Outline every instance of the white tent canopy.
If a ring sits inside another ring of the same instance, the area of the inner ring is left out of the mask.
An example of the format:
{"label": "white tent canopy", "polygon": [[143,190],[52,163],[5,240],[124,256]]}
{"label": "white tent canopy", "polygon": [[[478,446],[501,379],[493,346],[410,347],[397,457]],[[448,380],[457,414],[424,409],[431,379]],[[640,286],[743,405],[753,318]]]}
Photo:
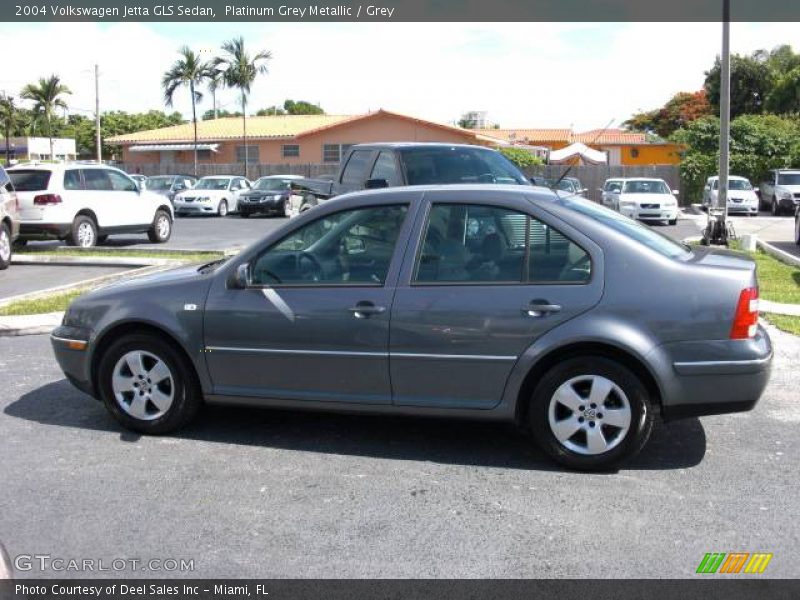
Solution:
{"label": "white tent canopy", "polygon": [[[132,152],[150,152],[189,151],[195,148],[194,144],[152,144],[150,145],[137,145],[131,146],[127,149]],[[219,144],[215,144],[197,143],[197,150],[208,150],[216,152]]]}
{"label": "white tent canopy", "polygon": [[580,142],[576,142],[562,149],[550,152],[549,159],[550,164],[555,164],[569,162],[576,158],[583,163],[594,164],[603,164],[607,162],[607,157],[605,152],[592,149]]}

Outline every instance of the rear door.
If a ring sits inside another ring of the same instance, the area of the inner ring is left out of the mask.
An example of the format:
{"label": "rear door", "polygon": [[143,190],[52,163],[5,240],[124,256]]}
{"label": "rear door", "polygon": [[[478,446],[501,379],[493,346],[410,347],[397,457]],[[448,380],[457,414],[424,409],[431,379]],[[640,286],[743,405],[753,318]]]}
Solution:
{"label": "rear door", "polygon": [[507,379],[519,356],[542,334],[596,305],[602,295],[601,249],[565,225],[553,225],[553,218],[517,195],[510,197],[500,192],[459,192],[444,190],[426,194],[423,222],[419,224],[420,240],[415,252],[407,252],[392,311],[390,346],[390,368],[395,404],[432,407],[489,409],[500,402]]}

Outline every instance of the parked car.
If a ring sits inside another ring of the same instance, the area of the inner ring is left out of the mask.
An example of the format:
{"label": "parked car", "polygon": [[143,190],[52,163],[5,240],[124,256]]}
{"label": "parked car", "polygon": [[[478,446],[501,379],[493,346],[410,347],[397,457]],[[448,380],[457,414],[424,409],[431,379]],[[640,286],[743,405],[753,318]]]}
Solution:
{"label": "parked car", "polygon": [[144,190],[148,189],[147,181],[148,183],[148,177],[144,175],[138,174],[129,174],[129,177],[134,180],[140,190]]}
{"label": "parked car", "polygon": [[676,197],[678,190],[671,190],[664,180],[648,178],[625,178],[623,179],[609,179],[604,186],[602,201],[604,205],[614,208],[622,214],[636,220],[647,221],[663,221],[672,225],[677,224],[678,210]]}
{"label": "parked car", "polygon": [[533,185],[558,190],[572,195],[585,196],[586,189],[581,187],[580,181],[578,179],[570,177],[565,177],[560,179],[556,179],[540,177],[533,177],[529,179]]}
{"label": "parked car", "polygon": [[18,239],[19,229],[18,199],[13,185],[7,173],[4,168],[0,165],[0,270],[6,269],[10,266],[14,242]]}
{"label": "parked car", "polygon": [[174,198],[176,194],[183,191],[192,189],[196,183],[197,178],[193,176],[181,175],[163,175],[159,176],[152,176],[147,179],[147,189],[151,191],[167,197],[174,206]]}
{"label": "parked car", "polygon": [[194,188],[177,193],[174,197],[174,206],[177,215],[194,214],[215,214],[222,217],[226,216],[229,212],[236,212],[238,208],[240,195],[244,192],[251,189],[251,183],[243,177],[233,176],[206,176],[198,180]]}
{"label": "parked car", "polygon": [[[738,176],[729,176],[727,203],[728,214],[741,214],[757,216],[759,209],[759,199],[750,181],[746,178]],[[704,188],[702,207],[707,210],[716,204],[719,192],[719,176],[713,176],[708,178]]]}
{"label": "parked car", "polygon": [[168,241],[172,231],[173,214],[171,206],[162,196],[138,188],[135,182],[121,170],[105,165],[75,163],[57,164],[36,164],[11,167],[8,173],[17,191],[20,209],[20,238],[24,240],[50,238],[65,240],[68,244],[83,247],[90,247],[105,241],[109,235],[120,233],[146,233],[151,242],[160,243]]}
{"label": "parked car", "polygon": [[359,190],[410,185],[485,183],[531,185],[529,179],[501,153],[484,147],[468,145],[435,143],[400,143],[361,144],[352,146],[342,160],[337,174],[329,178],[317,179],[300,179],[292,183],[293,193],[291,197],[289,215],[293,216],[338,195]]}
{"label": "parked car", "polygon": [[723,249],[686,246],[585,199],[522,186],[458,185],[393,188],[344,195],[290,220],[235,257],[108,285],[75,299],[51,337],[56,359],[71,383],[100,400],[126,429],[161,435],[189,423],[204,403],[455,417],[510,421],[529,426],[541,447],[558,462],[581,469],[607,469],[636,454],[646,442],[658,414],[665,419],[743,411],[753,408],[768,382],[773,349],[767,333],[758,323],[756,267],[751,257]]}
{"label": "parked car", "polygon": [[777,169],[769,171],[767,180],[760,183],[760,193],[761,202],[776,216],[783,214],[793,214],[800,203],[800,170]]}
{"label": "parked car", "polygon": [[239,201],[239,212],[242,217],[246,218],[253,214],[275,214],[283,216],[289,216],[289,199],[292,193],[291,188],[292,182],[303,178],[298,175],[273,175],[260,178],[255,182],[250,190],[241,194]]}

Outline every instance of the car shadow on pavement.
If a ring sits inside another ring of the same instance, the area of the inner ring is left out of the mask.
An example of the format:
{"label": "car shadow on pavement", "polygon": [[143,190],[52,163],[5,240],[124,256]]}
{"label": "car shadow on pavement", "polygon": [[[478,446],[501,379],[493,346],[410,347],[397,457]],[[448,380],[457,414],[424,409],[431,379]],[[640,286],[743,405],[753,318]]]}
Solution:
{"label": "car shadow on pavement", "polygon": [[[213,406],[207,406],[190,426],[172,435],[182,439],[312,452],[405,460],[429,461],[447,464],[553,471],[561,469],[533,444],[526,434],[507,424],[413,417],[348,415],[330,413]],[[43,386],[24,395],[6,407],[4,413],[9,416],[48,425],[118,433],[122,442],[137,443],[141,435],[124,430],[113,420],[102,404],[77,391],[64,379]],[[665,424],[657,422],[649,443],[638,457],[625,466],[623,470],[666,470],[692,467],[701,462],[706,452],[706,435],[700,420],[693,418]]]}

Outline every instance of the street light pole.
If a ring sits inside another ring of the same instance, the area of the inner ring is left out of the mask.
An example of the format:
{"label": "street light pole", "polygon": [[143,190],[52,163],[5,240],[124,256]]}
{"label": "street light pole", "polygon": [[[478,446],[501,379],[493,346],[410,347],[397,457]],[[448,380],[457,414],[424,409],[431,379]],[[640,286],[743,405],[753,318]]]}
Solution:
{"label": "street light pole", "polygon": [[96,130],[95,134],[96,138],[96,155],[98,164],[102,163],[102,148],[100,118],[99,82],[99,66],[95,63],[95,87],[96,97],[95,126]]}

